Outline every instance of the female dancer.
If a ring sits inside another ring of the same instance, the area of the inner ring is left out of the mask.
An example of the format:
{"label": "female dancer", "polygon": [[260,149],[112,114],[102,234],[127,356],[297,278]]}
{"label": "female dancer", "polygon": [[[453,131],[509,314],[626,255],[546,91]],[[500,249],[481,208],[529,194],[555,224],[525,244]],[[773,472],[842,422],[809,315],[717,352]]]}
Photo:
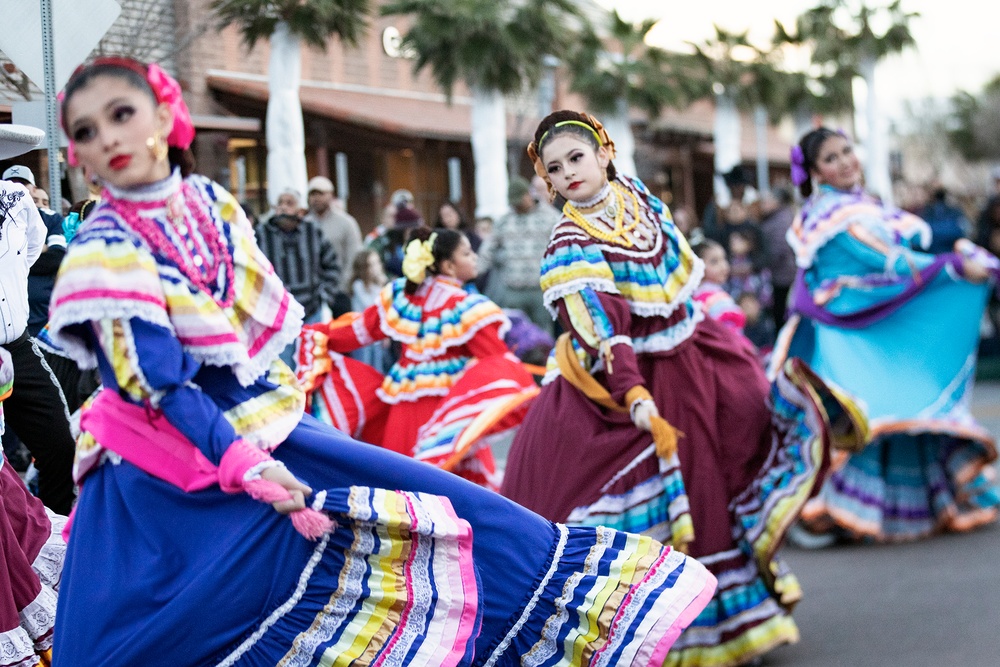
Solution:
{"label": "female dancer", "polygon": [[792,152],[793,176],[807,200],[788,234],[799,269],[790,304],[796,314],[782,331],[775,349],[774,369],[790,354],[802,358],[821,376],[864,400],[871,421],[872,439],[863,450],[839,461],[822,491],[803,511],[804,526],[815,532],[831,531],[884,540],[916,539],[938,530],[967,530],[996,519],[1000,504],[991,463],[997,457],[994,438],[970,416],[969,400],[974,377],[979,325],[988,296],[987,267],[996,270],[996,259],[968,241],[958,242],[960,252],[934,256],[914,249],[930,240],[929,229],[921,219],[885,205],[862,191],[860,164],[846,136],[822,127],[805,135]]}
{"label": "female dancer", "polygon": [[[489,441],[512,434],[538,390],[533,380],[507,348],[502,337],[510,325],[500,308],[485,296],[464,292],[462,287],[477,275],[477,259],[464,232],[422,227],[410,232],[403,267],[404,276],[383,287],[377,303],[356,316],[322,324],[306,325],[300,338],[297,374],[305,390],[311,393],[309,411],[315,416],[365,440],[443,468],[496,491],[499,481]],[[346,363],[340,355],[389,337],[401,345],[400,358],[375,388],[370,370]],[[387,410],[372,404],[375,393]]]}
{"label": "female dancer", "polygon": [[698,563],[645,537],[602,529],[578,530],[551,523],[488,491],[410,458],[357,442],[303,414],[304,397],[278,354],[300,331],[302,313],[255,244],[250,226],[234,198],[208,179],[189,174],[185,156],[194,131],[178,85],[157,66],[114,58],[96,60],[74,73],[67,85],[61,115],[75,158],[104,181],[103,198],[70,245],[53,297],[51,328],[54,339],[83,365],[99,367],[105,388],[82,412],[76,471],[82,488],[70,534],[55,639],[55,665],[148,664],[152,665],[511,665],[530,654],[538,665],[647,664],[661,654],[705,604],[715,581]]}
{"label": "female dancer", "polygon": [[[0,453],[0,565],[0,667],[36,667],[50,664],[59,584],[66,548],[60,534],[66,518],[51,512],[27,488],[4,454]],[[0,159],[7,159],[30,151],[40,143],[44,135],[33,128],[8,124],[0,126]],[[14,380],[12,359],[6,349],[0,346],[0,435],[4,430],[2,401],[12,393]],[[8,226],[23,223],[9,219],[4,221]],[[13,185],[25,198],[27,194],[19,185]]]}
{"label": "female dancer", "polygon": [[774,555],[787,528],[820,480],[828,456],[827,418],[852,416],[803,364],[790,362],[771,391],[752,349],[724,324],[704,317],[691,295],[702,278],[703,265],[674,226],[666,208],[638,181],[616,175],[611,159],[615,148],[600,123],[589,115],[560,110],[541,121],[529,150],[537,172],[567,201],[543,261],[541,281],[546,304],[567,330],[550,361],[547,381],[514,440],[501,493],[548,518],[573,524],[608,526],[652,535],[700,559],[719,579],[719,590],[712,602],[673,647],[668,665],[733,665],[747,662],[780,644],[797,640],[798,632],[789,612],[802,593],[795,578]]}

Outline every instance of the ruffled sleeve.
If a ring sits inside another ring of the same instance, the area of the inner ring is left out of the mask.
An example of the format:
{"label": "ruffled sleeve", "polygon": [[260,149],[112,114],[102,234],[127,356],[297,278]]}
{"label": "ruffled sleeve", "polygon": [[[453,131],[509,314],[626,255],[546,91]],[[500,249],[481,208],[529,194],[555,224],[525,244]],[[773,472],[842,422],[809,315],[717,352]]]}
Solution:
{"label": "ruffled sleeve", "polygon": [[558,310],[556,302],[570,294],[578,292],[588,288],[595,292],[614,294],[620,293],[615,281],[615,276],[599,247],[594,244],[583,243],[579,237],[583,233],[578,231],[570,223],[563,223],[557,228],[542,260],[541,269],[541,285],[545,307],[556,317]]}
{"label": "ruffled sleeve", "polygon": [[510,327],[510,322],[499,306],[483,295],[471,294],[438,278],[428,287],[424,287],[415,295],[407,295],[404,288],[405,280],[395,281],[383,289],[377,305],[380,331],[388,337],[407,346],[407,356],[415,361],[427,360],[442,356],[449,350],[467,344],[485,328],[495,325],[498,336],[502,337]]}
{"label": "ruffled sleeve", "polygon": [[125,234],[110,219],[89,224],[74,241],[61,268],[53,294],[49,326],[52,339],[84,368],[100,368],[103,383],[131,402],[163,411],[168,420],[216,464],[236,437],[235,431],[218,406],[192,382],[202,364],[185,351],[170,322],[156,264],[151,255]]}
{"label": "ruffled sleeve", "polygon": [[627,333],[630,327],[631,315],[628,304],[621,296],[598,293],[588,287],[580,291],[572,293],[557,302],[560,320],[573,338],[576,345],[594,359],[599,359],[602,364],[609,390],[613,398],[620,404],[624,401],[626,393],[634,387],[644,385],[644,380],[639,370],[632,340]]}
{"label": "ruffled sleeve", "polygon": [[236,432],[216,403],[192,381],[202,365],[185,352],[177,338],[164,328],[139,318],[125,319],[101,319],[92,323],[95,344],[100,350],[98,361],[104,386],[118,391],[119,395],[131,402],[162,411],[165,417],[214,464],[218,465],[224,453],[237,438]]}
{"label": "ruffled sleeve", "polygon": [[139,243],[115,225],[113,219],[97,219],[87,225],[78,235],[69,249],[60,269],[50,302],[49,331],[52,341],[83,369],[96,368],[96,358],[87,341],[81,338],[75,325],[98,320],[127,320],[135,317],[173,332],[155,259]]}

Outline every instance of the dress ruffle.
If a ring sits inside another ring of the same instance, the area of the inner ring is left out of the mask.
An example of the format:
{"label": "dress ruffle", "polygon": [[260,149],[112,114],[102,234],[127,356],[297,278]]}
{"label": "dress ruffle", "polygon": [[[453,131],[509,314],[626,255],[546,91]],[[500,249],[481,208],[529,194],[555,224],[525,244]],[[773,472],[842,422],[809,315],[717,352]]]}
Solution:
{"label": "dress ruffle", "polygon": [[[193,175],[187,179],[203,197],[214,204],[210,210],[233,259],[235,299],[232,308],[221,308],[212,296],[191,286],[180,270],[162,258],[155,258],[147,246],[107,204],[98,204],[73,241],[62,264],[52,298],[52,314],[49,327],[53,342],[86,369],[97,365],[94,356],[67,328],[99,318],[140,318],[173,331],[193,358],[212,366],[230,366],[243,386],[248,386],[268,369],[280,352],[298,336],[304,314],[302,307],[290,296],[255,242],[252,234],[225,199],[218,199],[219,188],[205,178]],[[175,174],[162,188],[180,187],[179,175]]]}
{"label": "dress ruffle", "polygon": [[[704,566],[672,549],[665,549],[649,538],[626,534],[600,526],[592,530],[560,526],[548,567],[522,605],[523,609],[503,638],[474,664],[482,667],[535,665],[542,667],[566,665],[660,665],[665,659],[669,646],[696,615],[694,610],[703,607],[714,593],[714,581],[706,586]],[[611,616],[601,602],[618,600],[616,612]]]}
{"label": "dress ruffle", "polygon": [[[313,544],[302,539],[284,517],[244,495],[225,495],[215,487],[187,494],[124,463],[106,462],[83,483],[67,565],[74,596],[67,598],[57,633],[56,664],[87,666],[145,657],[146,664],[315,665],[334,659],[360,665],[520,665],[530,651],[540,665],[648,665],[662,660],[670,644],[708,602],[716,581],[699,563],[652,540],[611,530],[556,526],[491,493],[416,462],[353,442],[308,419],[275,454],[317,489],[322,483],[359,478],[395,486],[404,481],[422,491],[404,492],[369,486],[329,487],[315,493],[310,503],[336,520],[336,530]],[[115,572],[122,578],[112,587],[106,585],[105,553],[118,553]],[[190,613],[225,598],[228,613],[217,617]],[[196,638],[181,643],[167,640],[181,634]],[[462,515],[474,510],[479,513],[467,522]],[[163,545],[171,545],[170,558],[164,558]]]}
{"label": "dress ruffle", "polygon": [[628,300],[630,310],[637,315],[647,317],[672,315],[676,308],[686,302],[702,279],[704,264],[691,250],[686,240],[674,226],[667,210],[639,181],[623,178],[619,183],[634,192],[641,204],[640,215],[655,237],[649,250],[630,249],[595,239],[566,217],[556,227],[542,263],[541,282],[546,307],[556,316],[554,303],[567,295],[589,287],[599,292],[622,295]]}
{"label": "dress ruffle", "polygon": [[499,334],[501,338],[510,327],[510,322],[497,305],[482,295],[468,293],[444,278],[439,276],[426,281],[414,296],[405,294],[405,279],[399,279],[385,286],[380,295],[378,303],[381,330],[390,338],[407,346],[406,355],[414,361],[428,361],[445,354],[449,349],[467,344],[479,331],[491,324],[501,323]]}

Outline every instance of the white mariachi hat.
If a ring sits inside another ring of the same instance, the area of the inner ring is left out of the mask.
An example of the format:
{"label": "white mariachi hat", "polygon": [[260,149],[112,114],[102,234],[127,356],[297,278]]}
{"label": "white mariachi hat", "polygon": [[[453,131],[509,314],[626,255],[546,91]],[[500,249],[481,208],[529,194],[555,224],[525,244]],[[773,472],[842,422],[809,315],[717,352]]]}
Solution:
{"label": "white mariachi hat", "polygon": [[0,159],[8,159],[28,152],[39,146],[45,137],[44,131],[30,126],[10,124],[0,124]]}

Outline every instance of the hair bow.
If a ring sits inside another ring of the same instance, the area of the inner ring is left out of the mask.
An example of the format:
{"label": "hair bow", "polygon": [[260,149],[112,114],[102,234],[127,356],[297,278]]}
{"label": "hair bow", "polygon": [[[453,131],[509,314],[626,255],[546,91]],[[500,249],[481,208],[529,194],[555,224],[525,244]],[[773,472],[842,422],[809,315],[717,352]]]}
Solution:
{"label": "hair bow", "polygon": [[166,103],[170,109],[173,117],[173,126],[167,138],[167,145],[185,149],[189,148],[194,138],[195,132],[189,110],[182,96],[182,90],[180,84],[156,63],[150,63],[147,69],[147,81],[161,103]]}
{"label": "hair bow", "polygon": [[791,179],[794,185],[798,186],[810,179],[805,167],[805,162],[802,150],[799,145],[793,145],[790,152],[791,174]]}
{"label": "hair bow", "polygon": [[416,284],[420,284],[426,279],[426,270],[434,264],[433,245],[437,235],[433,233],[428,240],[424,241],[415,238],[407,244],[402,265],[403,274],[408,280]]}
{"label": "hair bow", "polygon": [[76,235],[81,222],[79,213],[75,212],[69,213],[67,217],[63,219],[62,226],[63,234],[67,243],[69,243]]}

